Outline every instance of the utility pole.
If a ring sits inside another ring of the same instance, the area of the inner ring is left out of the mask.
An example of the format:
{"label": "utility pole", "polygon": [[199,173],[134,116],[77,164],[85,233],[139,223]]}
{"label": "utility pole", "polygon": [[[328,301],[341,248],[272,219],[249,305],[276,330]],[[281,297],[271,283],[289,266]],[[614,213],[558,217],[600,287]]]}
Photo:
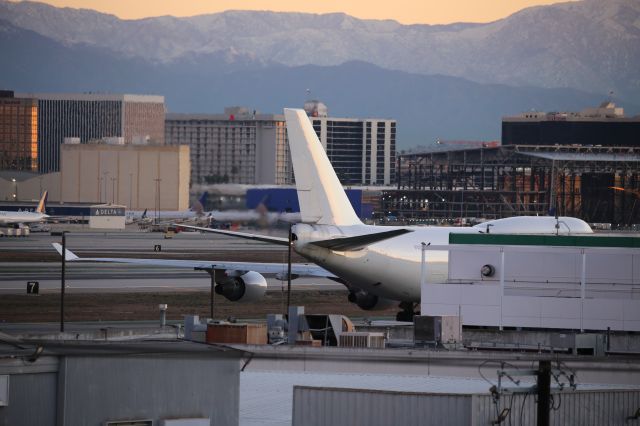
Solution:
{"label": "utility pole", "polygon": [[214,314],[215,292],[215,285],[216,271],[214,265],[212,265],[210,271],[209,270],[211,281],[210,302],[210,318],[214,320]]}
{"label": "utility pole", "polygon": [[537,375],[537,398],[538,402],[537,407],[537,426],[549,426],[550,414],[549,416],[550,408],[550,396],[551,374],[551,362],[547,360],[540,360]]}

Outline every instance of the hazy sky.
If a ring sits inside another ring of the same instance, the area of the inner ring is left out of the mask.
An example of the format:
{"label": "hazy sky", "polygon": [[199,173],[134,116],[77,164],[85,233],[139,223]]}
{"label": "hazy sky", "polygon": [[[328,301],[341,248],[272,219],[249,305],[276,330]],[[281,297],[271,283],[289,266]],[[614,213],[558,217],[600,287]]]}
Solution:
{"label": "hazy sky", "polygon": [[164,15],[187,16],[231,10],[258,10],[291,11],[315,13],[343,12],[359,18],[380,19],[393,19],[406,24],[416,23],[441,24],[456,22],[488,22],[505,17],[517,11],[530,6],[558,3],[556,0],[398,0],[377,2],[369,0],[324,0],[318,1],[298,0],[135,0],[40,0],[58,7],[88,8],[116,15],[121,18],[130,19]]}

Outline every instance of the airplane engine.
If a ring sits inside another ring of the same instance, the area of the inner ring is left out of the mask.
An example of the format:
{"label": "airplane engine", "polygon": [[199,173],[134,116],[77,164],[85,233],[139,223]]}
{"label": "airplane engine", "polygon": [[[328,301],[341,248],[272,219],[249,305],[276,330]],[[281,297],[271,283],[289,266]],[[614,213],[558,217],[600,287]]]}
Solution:
{"label": "airplane engine", "polygon": [[349,293],[348,298],[349,302],[354,303],[360,308],[364,310],[370,311],[374,311],[383,310],[391,307],[397,305],[397,302],[389,299],[383,298],[373,294],[360,290],[359,291],[351,292]]}
{"label": "airplane engine", "polygon": [[218,282],[215,288],[215,292],[223,296],[228,300],[234,302],[253,302],[259,300],[265,295],[267,287],[266,279],[259,273],[252,271],[244,273],[237,271],[227,271],[227,276]]}

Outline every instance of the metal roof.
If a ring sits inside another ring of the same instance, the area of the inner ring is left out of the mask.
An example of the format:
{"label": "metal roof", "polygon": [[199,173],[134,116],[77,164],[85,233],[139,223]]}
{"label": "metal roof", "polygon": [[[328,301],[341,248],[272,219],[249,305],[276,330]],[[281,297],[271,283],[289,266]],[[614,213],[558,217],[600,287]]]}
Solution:
{"label": "metal roof", "polygon": [[227,346],[201,343],[182,340],[142,340],[120,341],[77,341],[65,340],[59,341],[34,339],[30,340],[17,339],[1,332],[0,337],[0,358],[6,357],[10,358],[33,353],[34,349],[40,346],[43,348],[43,355],[65,356],[70,355],[135,355],[139,354],[156,355],[168,354],[195,355],[221,355],[239,357],[245,356],[248,352]]}
{"label": "metal roof", "polygon": [[606,153],[580,153],[558,152],[527,152],[519,151],[520,154],[530,156],[551,160],[562,161],[575,161],[592,162],[596,161],[605,162],[640,162],[640,155],[636,154]]}

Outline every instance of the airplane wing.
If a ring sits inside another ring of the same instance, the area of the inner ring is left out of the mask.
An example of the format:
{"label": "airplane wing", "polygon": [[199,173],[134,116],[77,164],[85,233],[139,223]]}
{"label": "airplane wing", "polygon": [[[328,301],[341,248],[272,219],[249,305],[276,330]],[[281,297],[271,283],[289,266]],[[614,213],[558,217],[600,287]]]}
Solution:
{"label": "airplane wing", "polygon": [[288,246],[288,238],[268,236],[264,235],[247,233],[208,228],[174,223],[173,225],[181,228],[190,229],[206,232],[224,235],[253,240],[271,243],[274,244]]}
{"label": "airplane wing", "polygon": [[330,239],[310,242],[310,244],[338,251],[352,251],[361,249],[371,244],[408,233],[413,231],[406,229],[397,229],[393,230],[376,233]]}
{"label": "airplane wing", "polygon": [[[81,258],[66,248],[65,260],[72,262],[92,262],[119,263],[139,265],[150,265],[170,267],[194,269],[199,268],[206,269],[211,268],[221,270],[254,271],[263,274],[287,274],[287,263],[263,263],[216,261],[188,260],[164,259],[113,258]],[[292,263],[292,276],[322,277],[335,279],[337,276],[314,264],[308,263]],[[61,256],[62,254],[62,246],[58,243],[51,243]]]}

